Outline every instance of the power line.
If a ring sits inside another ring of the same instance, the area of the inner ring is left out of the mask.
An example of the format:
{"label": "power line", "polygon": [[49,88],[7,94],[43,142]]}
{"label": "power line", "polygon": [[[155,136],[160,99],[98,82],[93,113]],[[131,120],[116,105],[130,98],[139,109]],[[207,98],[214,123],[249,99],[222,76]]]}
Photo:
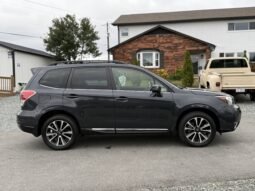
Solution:
{"label": "power line", "polygon": [[11,35],[15,36],[19,36],[33,38],[38,38],[42,39],[42,37],[29,35],[15,33],[3,32],[0,31],[1,34]]}
{"label": "power line", "polygon": [[23,0],[29,3],[34,4],[45,7],[54,9],[66,12],[73,12],[71,11],[57,7],[45,4],[36,2],[35,1],[27,0]]}

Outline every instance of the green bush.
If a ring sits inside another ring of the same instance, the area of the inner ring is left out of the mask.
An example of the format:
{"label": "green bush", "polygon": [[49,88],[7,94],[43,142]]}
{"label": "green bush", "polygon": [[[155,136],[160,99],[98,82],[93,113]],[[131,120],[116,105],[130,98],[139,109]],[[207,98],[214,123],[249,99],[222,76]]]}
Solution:
{"label": "green bush", "polygon": [[191,87],[193,85],[194,79],[193,75],[194,75],[193,71],[193,67],[190,54],[189,51],[186,51],[185,54],[185,59],[183,67],[182,76],[182,83],[183,87]]}
{"label": "green bush", "polygon": [[131,64],[138,66],[140,66],[140,64],[138,60],[136,59],[132,59],[131,62]]}
{"label": "green bush", "polygon": [[183,75],[183,73],[182,69],[177,69],[175,73],[170,75],[169,78],[169,80],[175,80],[173,81],[181,80]]}
{"label": "green bush", "polygon": [[169,77],[168,71],[165,69],[157,69],[152,71],[154,72],[154,73],[165,79],[168,79]]}

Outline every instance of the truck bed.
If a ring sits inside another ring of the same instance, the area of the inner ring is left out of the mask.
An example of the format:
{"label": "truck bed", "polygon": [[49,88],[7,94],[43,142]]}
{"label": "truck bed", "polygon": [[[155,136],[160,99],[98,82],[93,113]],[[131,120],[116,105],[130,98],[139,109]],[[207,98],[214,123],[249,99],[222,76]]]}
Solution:
{"label": "truck bed", "polygon": [[222,90],[226,90],[241,89],[247,89],[245,90],[251,89],[255,89],[255,73],[251,72],[249,73],[231,74],[221,74],[221,78]]}

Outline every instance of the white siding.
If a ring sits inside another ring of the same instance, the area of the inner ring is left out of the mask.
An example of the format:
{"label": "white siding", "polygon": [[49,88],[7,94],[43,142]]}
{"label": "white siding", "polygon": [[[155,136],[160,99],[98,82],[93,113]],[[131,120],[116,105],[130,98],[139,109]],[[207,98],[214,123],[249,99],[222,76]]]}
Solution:
{"label": "white siding", "polygon": [[[216,45],[216,48],[214,52],[212,52],[212,57],[218,57],[220,52],[243,52],[245,49],[248,52],[255,52],[255,45],[254,47],[255,39],[255,30],[245,31],[228,31],[228,22],[238,22],[255,21],[254,19],[252,20],[242,20],[220,21],[195,22],[179,23],[175,23],[163,24],[161,25],[188,35],[205,41]],[[120,26],[120,32],[122,27],[128,27],[129,33],[128,37],[120,37],[120,43],[151,28],[159,24],[154,25],[148,25],[126,26]]]}
{"label": "white siding", "polygon": [[36,55],[20,52],[15,52],[15,61],[16,79],[16,87],[18,87],[18,83],[27,83],[32,76],[31,68],[46,66],[52,63],[53,61],[53,59],[51,59],[44,57]]}
{"label": "white siding", "polygon": [[5,48],[0,46],[0,76],[9,77],[13,74],[12,67],[12,59],[10,56],[8,59],[8,53],[9,49]]}

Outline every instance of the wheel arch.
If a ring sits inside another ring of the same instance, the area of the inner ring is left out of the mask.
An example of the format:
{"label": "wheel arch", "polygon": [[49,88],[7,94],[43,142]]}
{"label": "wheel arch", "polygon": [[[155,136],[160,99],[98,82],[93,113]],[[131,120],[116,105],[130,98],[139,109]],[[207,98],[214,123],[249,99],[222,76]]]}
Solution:
{"label": "wheel arch", "polygon": [[61,110],[51,110],[46,112],[39,118],[38,125],[38,135],[41,135],[41,130],[44,123],[47,119],[53,116],[58,115],[65,115],[73,119],[76,124],[78,128],[80,134],[80,126],[78,121],[75,117],[75,116],[68,112]]}
{"label": "wheel arch", "polygon": [[178,116],[175,128],[175,132],[177,133],[178,132],[178,128],[181,120],[183,117],[189,113],[194,112],[203,112],[209,115],[214,120],[216,127],[216,129],[219,133],[220,131],[220,122],[216,114],[211,110],[207,108],[197,107],[193,108],[190,108],[185,110]]}

